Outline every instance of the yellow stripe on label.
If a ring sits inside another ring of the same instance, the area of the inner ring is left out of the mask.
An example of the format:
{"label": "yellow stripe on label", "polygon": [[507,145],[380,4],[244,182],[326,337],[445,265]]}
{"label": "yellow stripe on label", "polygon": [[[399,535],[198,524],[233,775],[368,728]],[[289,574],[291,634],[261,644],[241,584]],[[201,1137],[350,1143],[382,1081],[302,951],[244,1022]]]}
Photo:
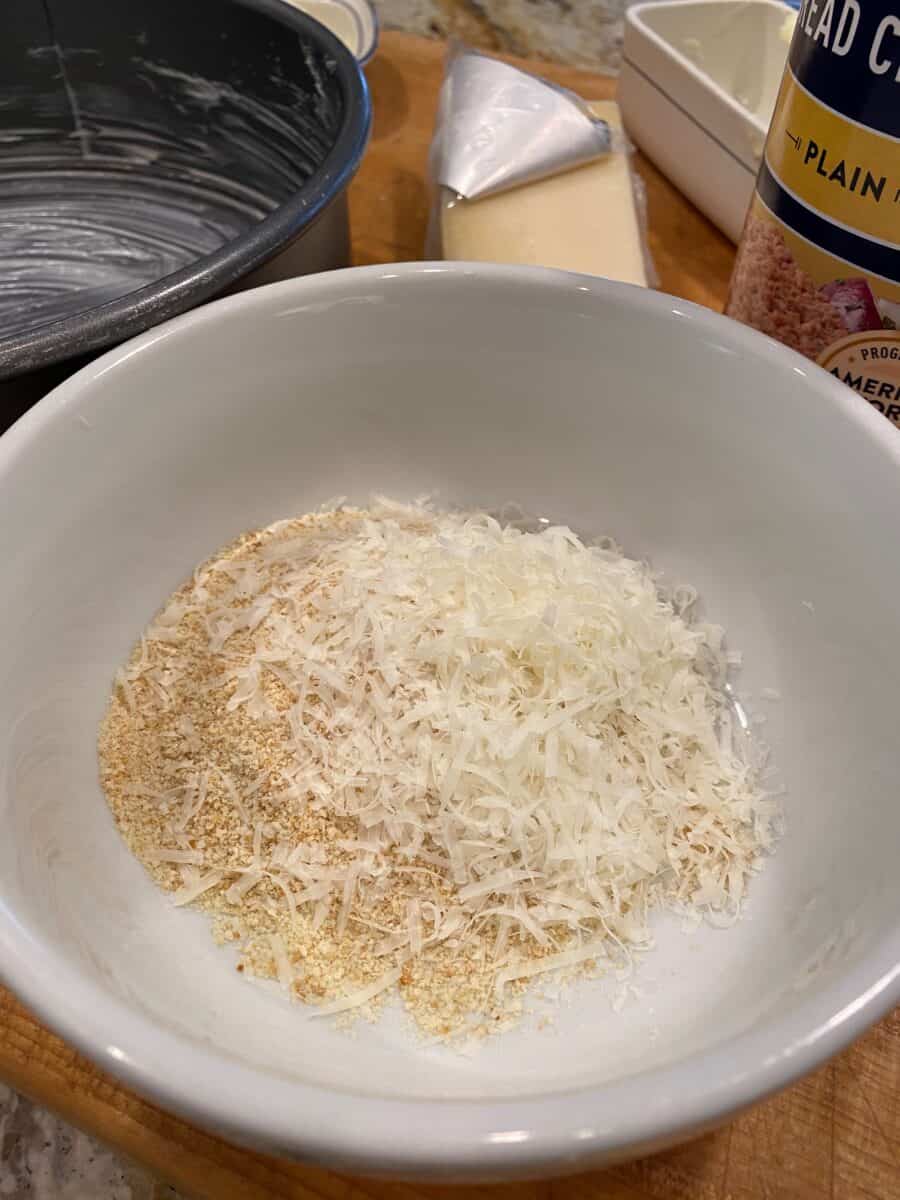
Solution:
{"label": "yellow stripe on label", "polygon": [[866,235],[897,245],[900,234],[900,142],[850,122],[822,106],[802,89],[787,71],[783,81],[767,143],[766,156],[770,169],[784,187],[824,216]]}

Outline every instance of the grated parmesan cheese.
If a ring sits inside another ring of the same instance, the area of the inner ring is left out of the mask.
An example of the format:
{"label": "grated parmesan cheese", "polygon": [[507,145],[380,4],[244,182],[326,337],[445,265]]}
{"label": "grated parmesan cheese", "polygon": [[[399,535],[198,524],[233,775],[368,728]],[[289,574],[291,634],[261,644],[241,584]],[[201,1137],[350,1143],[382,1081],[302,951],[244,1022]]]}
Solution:
{"label": "grated parmesan cheese", "polygon": [[245,965],[329,1014],[373,1006],[396,986],[424,1032],[443,1037],[507,1020],[528,982],[551,972],[620,968],[652,944],[649,915],[663,907],[728,925],[738,918],[748,879],[774,841],[775,804],[760,793],[754,769],[732,748],[725,679],[738,656],[724,652],[722,629],[690,621],[697,594],[683,587],[664,599],[647,567],[624,557],[609,540],[588,547],[565,526],[504,524],[485,514],[448,513],[379,499],[369,510],[339,509],[279,523],[244,537],[201,566],[151,623],[117,682],[100,738],[101,776],[114,813],[129,846],[178,904],[197,903],[215,913],[220,938],[242,941]]}

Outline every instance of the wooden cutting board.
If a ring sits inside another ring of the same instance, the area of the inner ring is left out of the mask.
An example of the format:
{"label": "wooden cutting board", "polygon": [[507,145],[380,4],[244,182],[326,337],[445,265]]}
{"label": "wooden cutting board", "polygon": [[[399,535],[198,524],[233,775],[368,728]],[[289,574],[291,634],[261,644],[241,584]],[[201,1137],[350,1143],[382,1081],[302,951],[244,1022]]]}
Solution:
{"label": "wooden cutting board", "polygon": [[[472,1189],[402,1185],[353,1179],[248,1153],[198,1130],[130,1094],[47,1031],[11,997],[0,988],[0,1078],[154,1169],[160,1176],[198,1200],[456,1200],[734,1200],[900,1200],[900,1009],[829,1066],[720,1131],[679,1149],[629,1165],[558,1182]],[[442,46],[399,34],[385,34],[380,53],[368,70],[376,113],[373,143],[350,196],[356,262],[368,263],[420,258],[428,209],[424,171],[443,59]],[[723,304],[734,250],[647,162],[638,162],[649,200],[650,242],[663,289],[717,309]],[[594,100],[614,95],[612,80],[544,65],[542,72]]]}
{"label": "wooden cutting board", "polygon": [[[425,178],[426,166],[445,51],[443,44],[390,32],[383,37],[381,50],[367,70],[373,97],[375,115],[372,145],[350,194],[356,264],[420,259],[423,254],[428,201]],[[719,310],[724,304],[735,248],[647,162],[640,159],[640,174],[646,185],[650,222],[650,245],[662,289]],[[522,63],[590,99],[606,99],[615,97],[615,79],[543,63]]]}

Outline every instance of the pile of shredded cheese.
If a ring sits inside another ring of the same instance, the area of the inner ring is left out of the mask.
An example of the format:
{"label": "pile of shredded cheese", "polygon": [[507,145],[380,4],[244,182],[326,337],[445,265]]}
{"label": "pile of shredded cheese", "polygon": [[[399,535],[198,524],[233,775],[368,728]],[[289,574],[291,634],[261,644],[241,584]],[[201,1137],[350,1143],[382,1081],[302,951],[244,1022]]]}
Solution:
{"label": "pile of shredded cheese", "polygon": [[675,909],[726,923],[736,919],[749,878],[772,843],[776,809],[731,741],[721,629],[688,621],[689,594],[665,600],[649,570],[608,543],[586,546],[569,528],[505,526],[486,514],[463,514],[379,501],[366,511],[337,508],[247,534],[201,566],[155,618],[120,675],[99,737],[102,781],[121,832],[160,885],[216,914],[217,937],[242,944],[241,969],[277,978],[290,994],[331,1013],[371,1007],[397,988],[423,1032],[443,1037],[502,1026],[518,1014],[527,981],[551,972],[620,967],[652,942],[647,919],[654,909]]}

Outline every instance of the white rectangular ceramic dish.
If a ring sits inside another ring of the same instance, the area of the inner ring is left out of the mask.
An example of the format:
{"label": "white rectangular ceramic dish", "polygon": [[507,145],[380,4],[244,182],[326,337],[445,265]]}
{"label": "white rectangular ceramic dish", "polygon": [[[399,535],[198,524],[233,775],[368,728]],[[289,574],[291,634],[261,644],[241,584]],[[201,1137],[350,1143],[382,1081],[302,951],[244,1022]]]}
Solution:
{"label": "white rectangular ceramic dish", "polygon": [[618,97],[629,134],[651,160],[734,242],[739,238],[780,83],[795,18],[794,10],[776,0],[665,0],[637,5],[627,10],[623,64]]}

